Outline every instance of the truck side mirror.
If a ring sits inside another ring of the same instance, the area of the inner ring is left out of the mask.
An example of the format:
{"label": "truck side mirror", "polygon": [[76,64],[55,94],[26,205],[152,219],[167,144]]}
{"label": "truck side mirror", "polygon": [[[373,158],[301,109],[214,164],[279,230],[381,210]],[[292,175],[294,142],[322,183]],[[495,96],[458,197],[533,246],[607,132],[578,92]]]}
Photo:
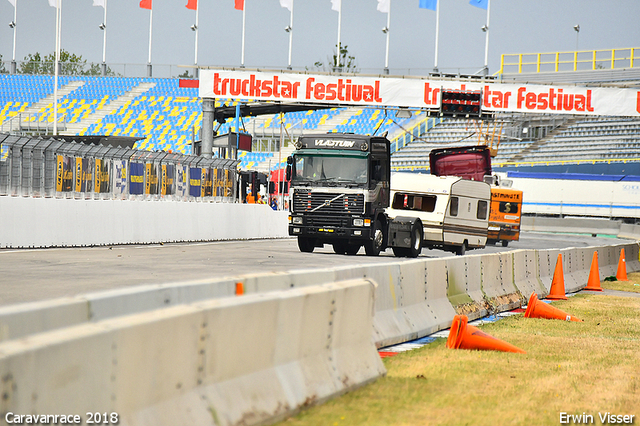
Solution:
{"label": "truck side mirror", "polygon": [[[286,169],[286,180],[289,181],[291,180],[292,169],[291,164],[287,164]],[[289,158],[291,158],[290,156]]]}

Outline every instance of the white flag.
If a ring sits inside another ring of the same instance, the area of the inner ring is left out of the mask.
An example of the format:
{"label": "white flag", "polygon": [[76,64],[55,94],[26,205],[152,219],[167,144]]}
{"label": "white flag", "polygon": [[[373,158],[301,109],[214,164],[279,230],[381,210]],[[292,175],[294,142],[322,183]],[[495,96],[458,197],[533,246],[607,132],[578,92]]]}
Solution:
{"label": "white flag", "polygon": [[293,0],[280,0],[280,3],[281,7],[286,8],[291,12],[293,8]]}
{"label": "white flag", "polygon": [[14,9],[16,5],[15,2],[17,0],[8,0],[14,7]]}
{"label": "white flag", "polygon": [[378,0],[378,3],[377,10],[383,13],[389,13],[390,7],[390,1],[392,0]]}
{"label": "white flag", "polygon": [[60,8],[60,1],[62,0],[48,0],[50,6],[56,8]]}
{"label": "white flag", "polygon": [[105,8],[105,6],[106,0],[93,0],[93,6],[97,6]]}
{"label": "white flag", "polygon": [[340,11],[341,7],[341,0],[331,0],[332,6],[332,10],[336,11]]}

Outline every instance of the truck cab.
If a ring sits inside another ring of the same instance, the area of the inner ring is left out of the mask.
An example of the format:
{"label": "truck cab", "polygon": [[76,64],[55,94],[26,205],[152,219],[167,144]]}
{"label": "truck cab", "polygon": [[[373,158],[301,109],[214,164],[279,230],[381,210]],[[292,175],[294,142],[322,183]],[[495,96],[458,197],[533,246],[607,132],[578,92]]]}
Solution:
{"label": "truck cab", "polygon": [[390,164],[389,141],[383,137],[338,133],[301,136],[296,143],[296,150],[288,160],[287,177],[290,182],[290,208],[289,235],[297,237],[299,249],[303,252],[311,252],[316,248],[330,243],[337,254],[356,254],[363,245],[368,255],[376,255],[386,247],[386,232],[387,222],[384,209],[389,206],[390,194]]}

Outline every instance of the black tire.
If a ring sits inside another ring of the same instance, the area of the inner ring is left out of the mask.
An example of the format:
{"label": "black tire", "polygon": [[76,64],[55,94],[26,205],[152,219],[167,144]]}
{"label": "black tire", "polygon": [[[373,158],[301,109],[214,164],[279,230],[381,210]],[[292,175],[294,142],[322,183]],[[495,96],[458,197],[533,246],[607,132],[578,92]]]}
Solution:
{"label": "black tire", "polygon": [[373,226],[371,231],[373,238],[365,243],[365,251],[368,256],[378,256],[382,248],[384,241],[384,234],[380,222],[376,220]]}
{"label": "black tire", "polygon": [[341,242],[336,242],[338,243],[333,243],[333,249],[336,254],[342,254],[342,255],[346,254],[347,248],[347,243]]}
{"label": "black tire", "polygon": [[356,255],[360,249],[361,247],[361,245],[357,244],[347,244],[346,247],[345,253],[348,255]]}
{"label": "black tire", "polygon": [[465,240],[461,246],[457,246],[455,250],[456,255],[462,256],[465,255],[467,247],[467,243]]}
{"label": "black tire", "polygon": [[422,250],[423,231],[422,226],[420,222],[413,224],[411,232],[411,247],[407,251],[406,257],[414,258],[418,257]]}
{"label": "black tire", "polygon": [[502,240],[502,247],[508,247],[509,243],[509,241],[507,240]]}
{"label": "black tire", "polygon": [[304,237],[300,236],[298,236],[298,246],[301,252],[310,253],[314,252],[315,245],[315,241],[311,238]]}
{"label": "black tire", "polygon": [[399,257],[408,257],[408,250],[410,249],[398,247],[392,247],[392,250],[394,254],[394,256]]}

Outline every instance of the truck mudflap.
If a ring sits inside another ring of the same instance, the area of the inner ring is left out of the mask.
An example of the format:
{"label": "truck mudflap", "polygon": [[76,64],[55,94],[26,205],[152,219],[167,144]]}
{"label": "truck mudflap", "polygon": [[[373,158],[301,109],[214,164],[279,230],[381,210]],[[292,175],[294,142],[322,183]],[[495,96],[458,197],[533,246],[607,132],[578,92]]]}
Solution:
{"label": "truck mudflap", "polygon": [[420,219],[416,217],[406,217],[398,216],[389,222],[388,229],[388,247],[411,248],[413,243],[412,238],[412,231],[415,224],[418,223],[421,229],[422,225]]}

